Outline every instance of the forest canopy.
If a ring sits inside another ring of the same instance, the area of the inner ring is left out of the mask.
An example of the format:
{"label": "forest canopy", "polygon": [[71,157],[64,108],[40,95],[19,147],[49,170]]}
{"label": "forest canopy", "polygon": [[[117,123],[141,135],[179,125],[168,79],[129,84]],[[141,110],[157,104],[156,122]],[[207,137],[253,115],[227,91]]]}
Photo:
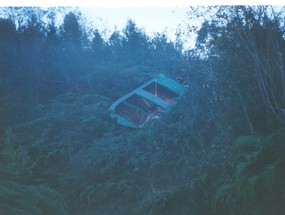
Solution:
{"label": "forest canopy", "polygon": [[[284,212],[285,186],[285,129],[285,50],[284,7],[258,6],[215,6],[209,7],[189,7],[189,32],[195,32],[197,36],[195,47],[190,50],[183,49],[183,41],[178,33],[175,41],[170,41],[165,33],[157,33],[151,37],[132,20],[128,20],[123,30],[112,32],[108,39],[96,28],[86,28],[85,20],[76,8],[1,8],[0,31],[0,213],[33,215],[48,214],[159,215],[182,214],[204,215],[241,214],[278,215]],[[180,82],[187,90],[184,96],[167,112],[158,119],[150,121],[143,129],[133,129],[120,126],[113,122],[107,110],[114,101],[160,73]],[[192,25],[193,19],[203,19],[200,29]],[[57,22],[59,14],[63,17],[61,22]]]}

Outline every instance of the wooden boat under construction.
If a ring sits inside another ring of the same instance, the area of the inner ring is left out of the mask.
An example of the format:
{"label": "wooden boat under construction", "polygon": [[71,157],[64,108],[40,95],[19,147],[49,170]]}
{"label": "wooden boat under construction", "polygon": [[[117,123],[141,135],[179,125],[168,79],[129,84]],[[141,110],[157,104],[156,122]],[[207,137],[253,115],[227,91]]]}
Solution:
{"label": "wooden boat under construction", "polygon": [[149,121],[160,116],[161,113],[169,109],[175,102],[185,92],[185,88],[182,85],[175,81],[162,74],[157,77],[152,79],[124,96],[120,98],[116,101],[110,106],[110,114],[112,118],[116,120],[118,124],[135,128],[141,128]]}

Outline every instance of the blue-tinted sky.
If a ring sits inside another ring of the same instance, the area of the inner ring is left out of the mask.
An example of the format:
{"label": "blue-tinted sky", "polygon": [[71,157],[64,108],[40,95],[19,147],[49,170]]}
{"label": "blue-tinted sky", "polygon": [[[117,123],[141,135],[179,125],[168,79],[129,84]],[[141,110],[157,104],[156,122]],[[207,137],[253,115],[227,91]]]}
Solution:
{"label": "blue-tinted sky", "polygon": [[167,33],[171,39],[175,39],[175,34],[178,28],[179,27],[185,29],[188,21],[187,18],[187,12],[189,9],[189,7],[82,7],[81,10],[83,15],[87,17],[94,27],[100,30],[104,30],[105,27],[111,31],[115,29],[120,30],[125,27],[128,19],[132,19],[138,27],[144,29],[150,36],[155,32],[163,33],[162,32]]}
{"label": "blue-tinted sky", "polygon": [[220,0],[41,0],[1,0],[0,5],[7,6],[11,5],[18,6],[24,6],[28,5],[39,6],[81,6],[116,7],[144,7],[148,6],[155,7],[160,7],[164,6],[165,7],[197,5],[257,5],[279,5],[283,2],[279,0]]}
{"label": "blue-tinted sky", "polygon": [[[200,25],[197,23],[190,23],[186,13],[190,5],[207,5],[252,4],[256,5],[265,4],[280,4],[279,0],[271,0],[270,2],[267,0],[192,0],[41,0],[0,0],[0,6],[39,6],[43,7],[60,6],[66,6],[81,7],[83,15],[86,15],[88,21],[94,28],[98,28],[99,31],[105,31],[106,36],[117,27],[117,30],[121,30],[125,26],[128,19],[134,20],[138,27],[142,28],[150,35],[154,32],[158,32],[160,33],[164,31],[170,39],[174,40],[176,31],[179,26],[184,32],[187,31],[187,25]],[[191,46],[193,46],[195,38],[195,34],[191,36],[183,39]]]}

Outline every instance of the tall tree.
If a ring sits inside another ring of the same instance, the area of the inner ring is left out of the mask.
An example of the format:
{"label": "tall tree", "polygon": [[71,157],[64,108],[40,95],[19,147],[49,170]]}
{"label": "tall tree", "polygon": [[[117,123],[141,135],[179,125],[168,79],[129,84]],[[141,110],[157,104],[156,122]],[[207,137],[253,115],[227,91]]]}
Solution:
{"label": "tall tree", "polygon": [[250,7],[243,7],[236,11],[237,16],[243,17],[245,21],[244,26],[245,31],[240,31],[240,37],[251,56],[251,58],[254,63],[254,67],[257,81],[262,99],[268,110],[274,114],[279,121],[285,124],[285,70],[284,66],[285,60],[285,46],[283,22],[282,14],[284,14],[285,7],[281,8],[281,12],[276,12],[273,7],[265,6],[261,6],[256,8]]}
{"label": "tall tree", "polygon": [[0,57],[1,71],[0,76],[2,79],[6,77],[12,73],[15,72],[13,68],[13,63],[15,59],[17,50],[17,47],[15,43],[17,40],[17,36],[16,27],[14,23],[11,19],[2,19],[1,17],[0,22]]}
{"label": "tall tree", "polygon": [[[268,37],[260,31],[256,31],[256,26],[263,26],[263,20],[250,19],[249,14],[245,15],[244,11],[259,11],[251,7],[237,6],[232,7],[221,7],[215,8],[216,14],[213,18],[204,22],[198,33],[196,54],[208,61],[203,70],[208,74],[208,85],[212,90],[213,95],[212,97],[217,111],[231,114],[228,116],[243,116],[248,128],[252,133],[255,132],[255,127],[260,127],[261,122],[270,118],[269,108],[266,115],[265,104],[262,99],[261,95],[264,94],[260,89],[260,81],[256,72],[256,64],[249,49],[253,41],[260,41],[261,37],[263,42],[258,44],[264,44]],[[247,39],[249,32],[256,37],[254,40]],[[258,13],[252,17],[257,17]],[[278,41],[282,41],[280,36]],[[276,28],[276,34],[279,28]],[[262,9],[258,7],[257,9]]]}
{"label": "tall tree", "polygon": [[62,25],[60,30],[62,58],[63,64],[61,64],[65,66],[60,69],[64,77],[66,82],[68,83],[68,87],[70,91],[76,91],[80,90],[80,85],[78,79],[82,73],[83,59],[84,61],[83,55],[82,38],[83,34],[82,29],[79,23],[80,15],[79,13],[71,12],[66,15],[65,16],[63,25]]}
{"label": "tall tree", "polygon": [[149,39],[146,34],[142,30],[138,28],[133,20],[128,20],[128,21],[124,30],[123,29],[123,34],[124,36],[122,41],[123,49],[124,47],[126,54],[125,52],[126,59],[129,63],[131,65],[136,65],[141,64],[144,62],[145,58],[148,58],[148,51]]}

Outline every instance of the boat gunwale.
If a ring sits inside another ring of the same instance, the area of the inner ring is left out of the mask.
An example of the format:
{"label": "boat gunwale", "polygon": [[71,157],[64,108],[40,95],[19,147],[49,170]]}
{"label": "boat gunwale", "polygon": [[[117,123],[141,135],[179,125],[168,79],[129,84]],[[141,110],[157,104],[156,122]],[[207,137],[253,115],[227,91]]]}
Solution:
{"label": "boat gunwale", "polygon": [[[123,124],[124,125],[136,128],[142,128],[145,122],[141,125],[136,124],[132,122],[120,115],[116,113],[116,110],[117,106],[124,102],[129,98],[137,94],[139,96],[152,102],[156,105],[162,108],[165,112],[169,107],[173,105],[168,103],[161,98],[157,96],[146,90],[145,89],[153,83],[156,82],[158,83],[169,90],[178,95],[178,99],[184,92],[185,88],[177,82],[175,80],[171,79],[166,76],[162,74],[161,74],[156,78],[154,78],[146,82],[138,87],[132,91],[123,96],[118,99],[111,105],[109,109],[111,112],[110,114],[112,118],[117,118],[117,123],[122,124],[121,121],[127,122]],[[163,82],[168,82],[174,85],[172,89]],[[139,106],[138,109],[140,109]]]}

